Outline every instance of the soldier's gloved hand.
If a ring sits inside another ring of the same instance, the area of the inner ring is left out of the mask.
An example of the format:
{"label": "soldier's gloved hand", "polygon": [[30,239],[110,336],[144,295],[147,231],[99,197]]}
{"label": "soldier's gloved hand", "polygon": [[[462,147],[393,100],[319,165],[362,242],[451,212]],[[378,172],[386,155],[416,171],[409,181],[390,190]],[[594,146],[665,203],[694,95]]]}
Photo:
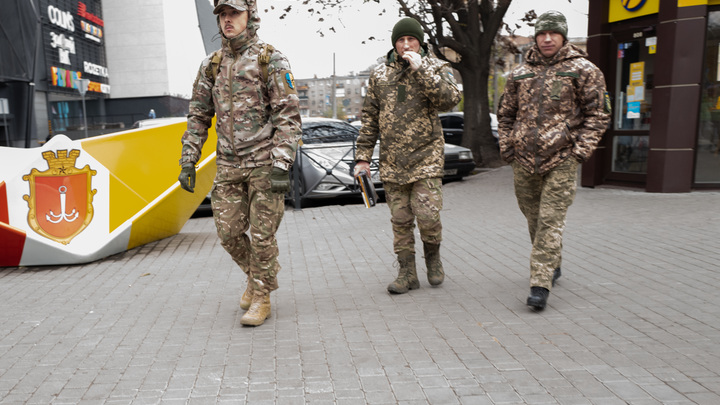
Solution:
{"label": "soldier's gloved hand", "polygon": [[354,177],[357,177],[360,173],[364,171],[367,172],[368,177],[369,176],[371,175],[370,168],[370,163],[366,161],[357,161],[355,166],[354,169]]}
{"label": "soldier's gloved hand", "polygon": [[275,193],[279,193],[284,194],[290,191],[290,181],[288,171],[282,169],[277,167],[273,167],[271,173],[270,177],[271,185],[271,191]]}
{"label": "soldier's gloved hand", "polygon": [[193,194],[195,185],[196,177],[196,172],[194,164],[187,163],[182,166],[181,172],[178,178],[181,188]]}
{"label": "soldier's gloved hand", "polygon": [[417,71],[421,65],[422,61],[420,54],[417,53],[412,51],[407,51],[403,54],[402,58],[407,61],[410,65],[410,66],[413,71]]}

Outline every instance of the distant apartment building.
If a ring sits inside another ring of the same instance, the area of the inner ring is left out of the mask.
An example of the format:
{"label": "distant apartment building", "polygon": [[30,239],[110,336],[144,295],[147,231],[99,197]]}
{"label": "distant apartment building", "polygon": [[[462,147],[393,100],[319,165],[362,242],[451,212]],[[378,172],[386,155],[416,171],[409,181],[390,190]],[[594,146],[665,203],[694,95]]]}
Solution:
{"label": "distant apartment building", "polygon": [[[296,79],[300,102],[301,115],[305,117],[333,117],[333,102],[336,104],[337,117],[351,120],[360,119],[364,98],[366,94],[370,72],[365,71],[354,75],[324,78]],[[333,83],[335,91],[335,100],[333,100]]]}

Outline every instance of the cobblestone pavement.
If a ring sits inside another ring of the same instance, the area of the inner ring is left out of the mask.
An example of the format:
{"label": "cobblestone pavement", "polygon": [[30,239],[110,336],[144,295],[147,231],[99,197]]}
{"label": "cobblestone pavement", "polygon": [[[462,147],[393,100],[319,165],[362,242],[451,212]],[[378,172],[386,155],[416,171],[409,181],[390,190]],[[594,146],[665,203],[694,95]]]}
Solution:
{"label": "cobblestone pavement", "polygon": [[[546,311],[536,313],[527,307],[530,245],[526,225],[513,196],[511,169],[505,167],[445,185],[443,260],[447,276],[443,285],[432,289],[422,274],[421,288],[402,295],[389,295],[384,288],[395,276],[389,212],[385,203],[368,210],[360,204],[325,206],[287,212],[279,233],[281,257],[280,289],[272,294],[273,315],[262,327],[241,327],[238,302],[244,287],[244,277],[218,243],[211,217],[190,220],[180,234],[88,265],[0,269],[0,404],[233,404],[719,404],[720,395],[720,192],[661,194],[602,188],[581,188],[570,211],[565,236],[563,276],[553,290]],[[425,269],[421,255],[417,256],[419,272]]]}

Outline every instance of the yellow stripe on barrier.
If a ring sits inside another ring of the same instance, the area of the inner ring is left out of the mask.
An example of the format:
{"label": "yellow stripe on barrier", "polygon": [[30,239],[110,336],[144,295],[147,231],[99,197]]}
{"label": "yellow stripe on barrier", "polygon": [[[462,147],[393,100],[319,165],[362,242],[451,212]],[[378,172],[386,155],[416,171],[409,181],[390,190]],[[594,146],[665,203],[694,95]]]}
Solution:
{"label": "yellow stripe on barrier", "polygon": [[[110,187],[110,232],[116,229],[138,213],[176,184],[180,168],[178,163],[181,153],[181,137],[186,128],[186,123],[179,123],[170,125],[129,132],[119,136],[110,135],[90,138],[82,142],[83,148],[111,172]],[[195,208],[202,199],[177,188],[176,193],[183,193],[185,198],[178,198],[176,204]],[[207,141],[202,150],[202,156],[207,157],[214,153],[217,140],[213,124]],[[206,192],[211,187],[199,175],[196,194]],[[182,215],[178,220],[186,221],[189,216]]]}

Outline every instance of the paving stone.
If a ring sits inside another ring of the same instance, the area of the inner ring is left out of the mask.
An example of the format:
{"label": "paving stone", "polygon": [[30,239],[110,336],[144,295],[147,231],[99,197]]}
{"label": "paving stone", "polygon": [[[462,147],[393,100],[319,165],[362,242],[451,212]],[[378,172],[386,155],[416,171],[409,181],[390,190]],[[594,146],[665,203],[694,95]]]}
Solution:
{"label": "paving stone", "polygon": [[[426,282],[421,254],[417,255],[421,289],[393,296],[384,288],[396,276],[388,207],[384,202],[368,210],[362,204],[322,205],[298,211],[288,207],[278,233],[280,257],[279,289],[272,294],[273,315],[262,327],[241,327],[239,298],[245,288],[246,278],[218,243],[212,218],[189,219],[180,234],[86,265],[0,269],[0,403],[57,404],[214,404],[218,403],[287,404],[596,404],[720,404],[720,328],[717,321],[720,250],[720,192],[702,191],[684,194],[659,194],[605,187],[579,189],[568,215],[564,241],[563,276],[554,287],[546,310],[537,312],[527,309],[529,240],[526,225],[515,200],[510,167],[505,166],[444,185],[442,258],[447,275],[444,284],[432,289]],[[423,251],[417,234],[416,251]]]}

